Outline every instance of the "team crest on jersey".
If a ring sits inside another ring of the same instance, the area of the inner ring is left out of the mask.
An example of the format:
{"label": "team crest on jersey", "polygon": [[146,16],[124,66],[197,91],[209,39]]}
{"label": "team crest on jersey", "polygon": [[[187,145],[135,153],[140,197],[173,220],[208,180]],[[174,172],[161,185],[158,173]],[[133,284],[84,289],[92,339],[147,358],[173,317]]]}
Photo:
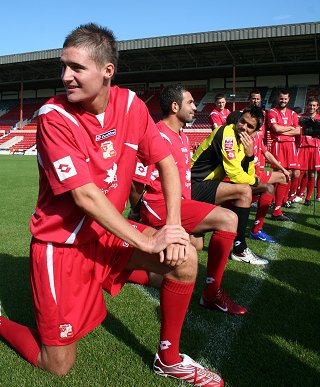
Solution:
{"label": "team crest on jersey", "polygon": [[113,129],[108,131],[104,133],[96,135],[96,142],[107,139],[108,138],[112,136],[115,136],[116,134],[116,130],[115,128]]}
{"label": "team crest on jersey", "polygon": [[111,157],[115,157],[117,153],[116,152],[114,148],[113,142],[109,140],[102,143],[100,147],[101,147],[103,155],[103,158],[106,159]]}
{"label": "team crest on jersey", "polygon": [[73,337],[73,328],[71,324],[61,324],[59,327],[60,334],[60,338],[64,338]]}
{"label": "team crest on jersey", "polygon": [[117,181],[117,173],[116,175],[117,169],[117,165],[118,164],[114,163],[113,164],[112,168],[111,168],[106,171],[107,175],[106,179],[103,180],[109,184],[110,184]]}
{"label": "team crest on jersey", "polygon": [[223,149],[228,152],[229,151],[233,150],[234,144],[234,137],[226,137],[224,140]]}

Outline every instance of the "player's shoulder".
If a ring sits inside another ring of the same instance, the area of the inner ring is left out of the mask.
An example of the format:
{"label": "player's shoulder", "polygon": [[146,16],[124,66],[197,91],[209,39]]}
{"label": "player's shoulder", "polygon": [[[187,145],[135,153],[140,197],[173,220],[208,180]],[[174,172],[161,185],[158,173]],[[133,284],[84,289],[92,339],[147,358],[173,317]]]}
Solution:
{"label": "player's shoulder", "polygon": [[69,115],[72,111],[74,107],[68,101],[66,94],[62,94],[60,95],[54,96],[47,100],[40,108],[38,114],[38,116],[46,115],[52,112],[56,112],[61,113],[65,115]]}

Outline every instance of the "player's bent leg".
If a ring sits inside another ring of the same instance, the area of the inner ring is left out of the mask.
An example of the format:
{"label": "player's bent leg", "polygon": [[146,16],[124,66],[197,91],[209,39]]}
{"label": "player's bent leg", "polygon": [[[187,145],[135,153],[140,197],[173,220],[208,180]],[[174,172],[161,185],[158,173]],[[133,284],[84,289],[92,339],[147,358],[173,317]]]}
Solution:
{"label": "player's bent leg", "polygon": [[38,356],[37,362],[39,367],[53,374],[60,376],[66,375],[72,367],[76,359],[77,347],[77,343],[75,342],[65,346],[42,346],[41,351]]}
{"label": "player's bent leg", "polygon": [[252,198],[252,191],[250,186],[245,184],[233,184],[221,182],[217,188],[216,195],[215,204],[218,205],[222,204],[228,201],[233,201],[233,204],[238,207],[249,208],[251,204]]}
{"label": "player's bent leg", "polygon": [[[133,270],[137,269],[160,274],[173,280],[177,281],[186,282],[190,282],[195,280],[197,273],[197,268],[198,262],[196,250],[193,246],[190,246],[190,250],[188,258],[185,262],[178,266],[172,267],[160,262],[159,254],[149,254],[145,252],[135,249],[126,267],[127,270]],[[142,231],[145,234],[152,235],[158,231],[150,227],[149,227]]]}
{"label": "player's bent leg", "polygon": [[199,234],[195,235],[190,235],[190,243],[195,247],[197,251],[199,251],[203,250],[204,244],[204,235],[200,235]]}
{"label": "player's bent leg", "polygon": [[193,231],[194,234],[200,233],[207,232],[215,230],[221,230],[231,232],[236,232],[238,220],[237,215],[232,211],[228,209],[221,207],[217,206],[199,223]]}
{"label": "player's bent leg", "polygon": [[269,182],[268,183],[264,182],[260,182],[258,186],[256,187],[252,187],[252,191],[253,195],[266,194],[274,195],[275,190],[273,185]]}
{"label": "player's bent leg", "polygon": [[269,182],[271,184],[275,184],[277,183],[282,184],[286,184],[286,178],[284,174],[282,172],[278,171],[273,171],[270,177]]}

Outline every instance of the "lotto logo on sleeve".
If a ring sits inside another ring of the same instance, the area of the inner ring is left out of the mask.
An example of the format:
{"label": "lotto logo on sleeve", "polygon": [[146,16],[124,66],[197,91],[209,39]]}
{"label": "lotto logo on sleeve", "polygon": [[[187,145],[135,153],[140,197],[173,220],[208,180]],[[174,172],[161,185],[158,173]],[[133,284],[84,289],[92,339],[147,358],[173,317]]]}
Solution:
{"label": "lotto logo on sleeve", "polygon": [[141,176],[145,176],[147,175],[148,167],[143,165],[141,162],[137,162],[135,174],[136,172],[136,175]]}
{"label": "lotto logo on sleeve", "polygon": [[60,181],[64,181],[64,180],[73,176],[77,175],[77,172],[70,156],[67,156],[63,158],[58,160],[53,163],[54,166]]}

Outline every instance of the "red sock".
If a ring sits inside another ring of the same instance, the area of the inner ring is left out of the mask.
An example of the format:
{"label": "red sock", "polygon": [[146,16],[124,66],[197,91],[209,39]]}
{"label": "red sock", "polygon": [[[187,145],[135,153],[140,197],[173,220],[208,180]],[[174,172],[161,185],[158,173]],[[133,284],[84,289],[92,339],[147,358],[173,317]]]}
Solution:
{"label": "red sock", "polygon": [[257,211],[253,228],[252,227],[252,232],[255,234],[261,229],[263,228],[264,221],[271,203],[273,199],[273,195],[266,193],[262,194],[261,193],[258,203]]}
{"label": "red sock", "polygon": [[292,201],[294,198],[298,187],[299,179],[297,178],[295,178],[291,180],[290,190],[289,199],[290,200]]}
{"label": "red sock", "polygon": [[39,353],[41,349],[41,344],[39,336],[38,331],[16,323],[3,317],[0,317],[0,326],[1,332],[0,336],[4,338],[12,347],[30,363],[37,367],[37,358]]}
{"label": "red sock", "polygon": [[306,200],[310,200],[314,189],[315,177],[309,176],[308,179],[307,185],[307,189]]}
{"label": "red sock", "polygon": [[320,198],[320,171],[316,172],[318,173],[317,180],[317,198]]}
{"label": "red sock", "polygon": [[286,185],[286,190],[283,197],[282,204],[286,203],[288,201],[290,188],[291,186],[291,179]]}
{"label": "red sock", "polygon": [[303,197],[303,195],[307,185],[307,177],[304,172],[300,174],[299,178],[299,182],[298,187],[299,185],[297,196],[302,197]]}
{"label": "red sock", "polygon": [[273,213],[274,216],[277,216],[282,214],[282,206],[283,200],[286,194],[288,188],[288,184],[277,184],[275,192],[275,205]]}
{"label": "red sock", "polygon": [[203,294],[204,298],[208,300],[212,299],[216,292],[220,287],[223,275],[230,251],[232,247],[233,242],[237,234],[232,232],[229,232],[221,230],[218,230],[213,233],[209,243],[208,250],[207,268],[206,275],[206,284],[205,289]]}
{"label": "red sock", "polygon": [[179,352],[179,348],[181,331],[186,313],[189,305],[195,282],[187,283],[174,281],[174,280],[163,278],[160,294],[161,322],[160,339],[160,343],[158,351],[158,354],[162,362],[167,365],[171,365],[181,362],[181,358]]}
{"label": "red sock", "polygon": [[128,282],[149,286],[150,284],[148,272],[143,270],[133,270],[129,277],[127,281]]}

